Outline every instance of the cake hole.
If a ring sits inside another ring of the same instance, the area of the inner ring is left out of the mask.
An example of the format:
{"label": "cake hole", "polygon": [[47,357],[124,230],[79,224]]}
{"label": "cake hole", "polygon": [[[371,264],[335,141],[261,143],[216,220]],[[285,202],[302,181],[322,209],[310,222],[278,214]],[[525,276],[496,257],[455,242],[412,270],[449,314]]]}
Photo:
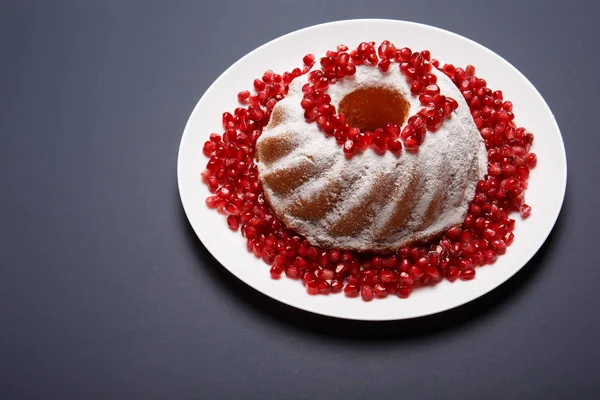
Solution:
{"label": "cake hole", "polygon": [[397,91],[383,87],[366,87],[357,89],[345,96],[341,101],[339,105],[339,112],[346,117],[346,121],[351,127],[359,128],[361,132],[369,131],[373,131],[378,128],[382,128],[389,123],[396,124],[400,126],[404,123],[408,114],[410,106],[407,100]]}

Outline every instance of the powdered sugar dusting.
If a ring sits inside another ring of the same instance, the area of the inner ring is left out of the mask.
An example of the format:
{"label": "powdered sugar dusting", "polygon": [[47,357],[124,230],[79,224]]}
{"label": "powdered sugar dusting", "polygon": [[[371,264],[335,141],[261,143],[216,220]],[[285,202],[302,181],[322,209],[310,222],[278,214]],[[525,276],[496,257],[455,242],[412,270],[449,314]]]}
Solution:
{"label": "powdered sugar dusting", "polygon": [[[315,123],[307,123],[300,105],[303,95],[301,88],[308,81],[305,74],[290,83],[288,95],[275,106],[282,111],[282,123],[274,127],[266,127],[257,142],[258,147],[265,138],[287,134],[296,146],[294,150],[273,164],[267,165],[259,160],[258,165],[260,179],[277,170],[285,171],[308,159],[322,172],[290,193],[279,197],[263,182],[263,187],[272,208],[279,218],[314,244],[330,247],[358,250],[388,250],[418,240],[426,239],[462,222],[474,193],[477,181],[484,177],[487,167],[487,153],[482,139],[473,121],[468,107],[459,91],[443,73],[435,70],[441,93],[455,99],[459,105],[450,119],[445,120],[440,129],[434,133],[428,132],[416,155],[403,151],[399,157],[390,152],[380,155],[369,148],[347,160],[334,138],[324,136]],[[362,65],[357,67],[356,74],[329,86],[328,92],[336,109],[345,95],[361,87],[386,87],[400,92],[411,105],[407,115],[412,115],[422,107],[418,99],[412,95],[406,78],[394,67],[384,74],[376,68]],[[333,181],[343,184],[341,199],[329,205],[325,217],[315,221],[292,217],[287,211],[290,206],[300,200],[309,200],[324,190]],[[340,236],[332,233],[333,226],[369,200],[371,209],[360,211],[369,215],[369,221],[358,232],[347,236]],[[380,235],[406,190],[416,190],[410,215],[401,226],[396,226],[388,236]],[[423,225],[433,201],[441,196],[442,200],[433,222]],[[392,185],[373,194],[377,181],[391,173],[395,175]],[[418,179],[417,187],[413,188],[407,183]]]}

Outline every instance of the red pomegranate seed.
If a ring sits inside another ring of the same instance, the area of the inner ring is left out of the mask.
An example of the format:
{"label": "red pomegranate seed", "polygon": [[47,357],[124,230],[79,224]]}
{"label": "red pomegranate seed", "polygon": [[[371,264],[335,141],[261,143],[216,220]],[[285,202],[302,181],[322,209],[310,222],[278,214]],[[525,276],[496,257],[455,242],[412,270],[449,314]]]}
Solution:
{"label": "red pomegranate seed", "polygon": [[211,141],[206,141],[208,142],[205,142],[203,149],[204,154],[207,156],[211,156],[212,154],[216,149],[217,148],[217,144]]}
{"label": "red pomegranate seed", "polygon": [[230,203],[225,206],[225,210],[228,214],[233,215],[238,215],[239,213],[239,209],[235,204],[231,203]]}
{"label": "red pomegranate seed", "polygon": [[248,225],[246,225],[245,228],[245,234],[246,238],[251,240],[252,239],[256,238],[257,234],[257,231],[255,227]]}
{"label": "red pomegranate seed", "polygon": [[410,286],[399,286],[398,289],[397,293],[398,297],[402,298],[406,298],[409,297],[412,291],[412,287]]}
{"label": "red pomegranate seed", "polygon": [[486,263],[491,264],[495,262],[498,256],[496,252],[492,250],[487,250],[483,253]]}
{"label": "red pomegranate seed", "polygon": [[381,60],[378,65],[379,70],[382,72],[387,72],[390,66],[391,62],[388,58]]}
{"label": "red pomegranate seed", "polygon": [[306,289],[309,295],[315,295],[319,293],[319,285],[318,281],[314,280],[315,281],[310,281],[306,283]]}
{"label": "red pomegranate seed", "polygon": [[272,70],[268,70],[263,74],[262,79],[262,81],[266,83],[272,83],[273,81],[273,77],[274,73]]}
{"label": "red pomegranate seed", "polygon": [[368,302],[372,300],[373,300],[374,296],[373,288],[369,285],[365,285],[361,287],[361,289],[360,293],[363,300]]}
{"label": "red pomegranate seed", "polygon": [[387,149],[394,153],[397,153],[401,151],[403,146],[402,147],[402,142],[398,139],[388,139],[387,142]]}
{"label": "red pomegranate seed", "polygon": [[250,92],[247,90],[243,90],[245,91],[240,91],[237,96],[239,101],[242,102],[242,103],[247,101],[250,96]]}
{"label": "red pomegranate seed", "polygon": [[491,242],[492,245],[497,254],[501,255],[506,253],[506,248],[507,247],[504,241],[500,239],[496,239]]}
{"label": "red pomegranate seed", "polygon": [[359,295],[360,291],[360,290],[357,285],[348,283],[344,288],[343,290],[345,295],[348,297],[356,297]]}
{"label": "red pomegranate seed", "polygon": [[528,168],[532,169],[533,168],[537,165],[537,156],[533,153],[528,153],[525,157],[525,162]]}
{"label": "red pomegranate seed", "polygon": [[262,81],[258,79],[255,79],[253,83],[254,87],[257,91],[260,91],[264,89],[265,87],[265,83]]}
{"label": "red pomegranate seed", "polygon": [[406,140],[405,139],[404,145],[407,150],[412,152],[416,152],[420,144],[418,140],[416,138],[412,137],[411,137]]}
{"label": "red pomegranate seed", "polygon": [[346,140],[344,144],[343,149],[344,153],[349,154],[350,154],[354,153],[355,149],[355,145],[353,141],[354,140]]}
{"label": "red pomegranate seed", "polygon": [[349,53],[342,52],[338,54],[335,60],[335,64],[340,67],[344,67],[349,63],[350,57],[348,54]]}
{"label": "red pomegranate seed", "polygon": [[374,285],[373,286],[373,293],[375,297],[379,298],[383,298],[387,297],[388,294],[384,285],[378,283]]}
{"label": "red pomegranate seed", "polygon": [[489,229],[485,229],[483,233],[483,236],[486,240],[491,241],[496,238],[496,231],[493,230],[488,228]]}
{"label": "red pomegranate seed", "polygon": [[434,281],[437,281],[441,279],[441,276],[439,271],[435,266],[429,265],[425,268],[425,273],[431,277]]}
{"label": "red pomegranate seed", "polygon": [[453,241],[457,241],[460,239],[462,232],[461,228],[457,226],[450,228],[446,233],[447,238]]}
{"label": "red pomegranate seed", "polygon": [[298,279],[300,276],[300,271],[298,267],[294,265],[288,265],[290,266],[286,266],[285,271],[287,277],[291,279]]}
{"label": "red pomegranate seed", "polygon": [[528,218],[531,213],[531,209],[532,210],[530,206],[526,204],[524,204],[520,206],[519,211],[520,214],[523,219],[524,219]]}
{"label": "red pomegranate seed", "polygon": [[425,88],[425,93],[429,95],[436,95],[440,93],[440,88],[435,84],[431,84],[433,85],[430,85]]}
{"label": "red pomegranate seed", "polygon": [[258,108],[255,108],[251,110],[249,114],[249,118],[254,121],[257,122],[261,121],[264,117],[264,114],[262,110]]}
{"label": "red pomegranate seed", "polygon": [[514,234],[511,232],[507,232],[503,237],[503,241],[505,242],[507,246],[509,246],[513,243],[514,239]]}
{"label": "red pomegranate seed", "polygon": [[459,269],[459,268],[453,266],[448,269],[446,274],[446,278],[451,282],[455,281],[459,276],[461,272]]}
{"label": "red pomegranate seed", "polygon": [[462,280],[471,280],[475,278],[476,273],[475,269],[471,268],[467,268],[467,269],[460,271],[459,278]]}
{"label": "red pomegranate seed", "polygon": [[382,283],[388,283],[395,282],[397,279],[396,273],[394,271],[390,270],[381,270],[379,274],[379,277]]}
{"label": "red pomegranate seed", "polygon": [[393,58],[396,56],[396,52],[397,52],[396,48],[393,44],[386,40],[381,43],[381,44],[378,49],[378,54],[380,58]]}
{"label": "red pomegranate seed", "polygon": [[304,98],[301,102],[301,107],[305,110],[312,110],[314,107],[314,101],[308,98]]}
{"label": "red pomegranate seed", "polygon": [[502,181],[501,186],[502,188],[507,190],[509,191],[513,191],[519,188],[520,187],[520,183],[518,179],[514,178],[507,178]]}
{"label": "red pomegranate seed", "polygon": [[223,186],[217,190],[217,196],[221,198],[222,199],[227,200],[231,197],[231,193],[229,189],[227,187]]}
{"label": "red pomegranate seed", "polygon": [[205,201],[208,207],[213,209],[217,207],[221,200],[222,199],[218,196],[208,196]]}
{"label": "red pomegranate seed", "polygon": [[331,292],[336,293],[338,293],[342,291],[343,287],[343,282],[339,280],[335,279],[334,278],[331,282]]}
{"label": "red pomegranate seed", "polygon": [[317,277],[322,280],[329,280],[333,278],[334,276],[334,271],[333,271],[329,269],[321,269],[317,270]]}
{"label": "red pomegranate seed", "polygon": [[326,281],[319,281],[318,284],[318,293],[320,294],[327,295],[331,292],[331,288],[329,283]]}
{"label": "red pomegranate seed", "polygon": [[303,58],[303,61],[304,65],[308,66],[312,66],[313,65],[315,60],[315,56],[313,54],[309,53],[310,54],[306,54]]}
{"label": "red pomegranate seed", "polygon": [[442,71],[447,75],[451,77],[453,77],[456,70],[456,69],[453,65],[449,64],[444,64],[443,68],[442,66]]}
{"label": "red pomegranate seed", "polygon": [[239,219],[237,216],[231,215],[229,217],[228,215],[227,221],[229,228],[235,231],[237,231],[239,228]]}
{"label": "red pomegranate seed", "polygon": [[424,274],[424,272],[422,268],[412,265],[409,269],[410,276],[417,279],[423,276]]}
{"label": "red pomegranate seed", "polygon": [[209,190],[212,192],[216,192],[218,188],[219,185],[217,176],[212,176],[208,178],[208,182]]}
{"label": "red pomegranate seed", "polygon": [[273,265],[270,270],[271,278],[274,279],[278,279],[280,278],[283,271],[283,270],[280,266],[274,265]]}

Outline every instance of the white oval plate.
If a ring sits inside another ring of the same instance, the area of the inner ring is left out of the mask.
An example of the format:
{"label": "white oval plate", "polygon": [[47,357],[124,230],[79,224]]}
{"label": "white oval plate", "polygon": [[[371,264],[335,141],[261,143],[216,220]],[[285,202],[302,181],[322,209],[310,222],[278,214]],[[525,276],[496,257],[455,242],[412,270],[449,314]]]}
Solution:
{"label": "white oval plate", "polygon": [[[183,206],[192,227],[209,252],[229,271],[255,289],[279,301],[294,307],[323,315],[356,320],[396,320],[428,315],[456,307],[479,297],[499,286],[524,266],[539,249],[549,234],[559,214],[566,189],[566,156],[560,131],[549,107],[536,89],[520,72],[501,57],[481,45],[451,32],[416,23],[391,20],[349,20],[314,26],[285,35],[258,48],[239,60],[221,75],[204,94],[191,114],[180,144],[178,163],[178,183]],[[467,282],[457,281],[453,283],[443,281],[434,287],[417,289],[408,299],[400,299],[395,296],[367,303],[358,298],[347,298],[343,294],[309,296],[300,282],[288,279],[272,280],[267,265],[250,254],[240,233],[229,230],[224,217],[205,206],[205,198],[210,195],[206,185],[201,182],[200,173],[205,167],[208,159],[202,154],[202,148],[210,133],[222,131],[221,116],[224,111],[231,111],[238,106],[236,94],[241,90],[251,88],[253,80],[269,68],[279,73],[302,65],[302,56],[312,52],[318,57],[342,42],[352,48],[364,41],[380,41],[388,39],[401,47],[407,46],[415,50],[429,49],[434,57],[445,63],[452,63],[457,66],[476,65],[478,76],[485,78],[492,89],[502,89],[505,97],[513,102],[517,123],[531,130],[536,136],[533,149],[538,155],[538,166],[532,171],[525,201],[534,209],[527,221],[521,221],[516,213],[511,216],[517,219],[514,242],[495,264],[477,269],[477,279]]]}

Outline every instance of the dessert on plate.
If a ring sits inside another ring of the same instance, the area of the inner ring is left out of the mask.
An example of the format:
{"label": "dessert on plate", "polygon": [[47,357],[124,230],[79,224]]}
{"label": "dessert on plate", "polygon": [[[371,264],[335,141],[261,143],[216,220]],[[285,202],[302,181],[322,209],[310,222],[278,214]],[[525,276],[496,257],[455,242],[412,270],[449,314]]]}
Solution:
{"label": "dessert on plate", "polygon": [[212,133],[203,150],[210,159],[202,177],[214,195],[207,198],[207,205],[226,215],[229,228],[240,231],[247,240],[248,250],[271,266],[271,276],[277,279],[282,275],[301,280],[311,295],[343,292],[350,297],[360,296],[365,300],[393,295],[406,298],[414,288],[446,280],[474,279],[476,268],[494,262],[512,242],[515,221],[509,214],[517,210],[525,219],[532,209],[523,202],[529,171],[538,160],[530,150],[534,135],[515,125],[511,102],[503,100],[502,92],[489,89],[484,79],[477,78],[474,67],[458,68],[432,59],[428,50],[414,52],[385,41],[380,44],[365,41],[352,51],[342,45],[328,52],[317,62],[311,53],[303,58],[304,67],[279,75],[270,70],[254,81],[254,94],[246,90],[239,92],[238,99],[244,106],[223,114],[224,134]]}

